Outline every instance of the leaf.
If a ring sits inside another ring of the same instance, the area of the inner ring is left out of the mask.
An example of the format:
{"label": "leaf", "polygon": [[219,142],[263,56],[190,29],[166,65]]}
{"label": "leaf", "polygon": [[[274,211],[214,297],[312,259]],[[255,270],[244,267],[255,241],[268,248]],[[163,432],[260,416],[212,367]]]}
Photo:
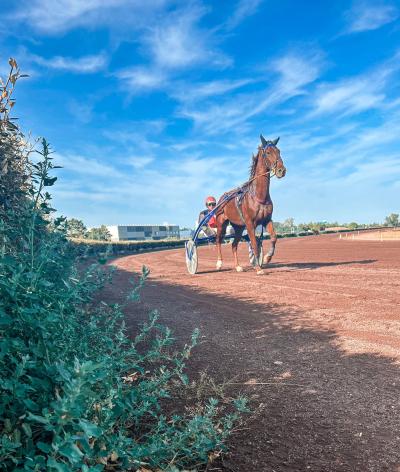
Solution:
{"label": "leaf", "polygon": [[8,62],[9,62],[9,65],[14,68],[17,68],[18,67],[17,63],[15,59],[11,57]]}
{"label": "leaf", "polygon": [[56,469],[57,472],[71,472],[71,469],[66,464],[59,462],[57,462],[54,458],[50,457],[49,459],[48,457],[47,465],[48,469],[50,467]]}
{"label": "leaf", "polygon": [[27,398],[23,400],[24,403],[27,407],[28,408],[33,411],[39,411],[39,406],[34,402],[31,399]]}
{"label": "leaf", "polygon": [[59,453],[63,455],[68,458],[71,463],[74,463],[80,461],[81,457],[84,455],[80,449],[78,448],[76,444],[67,444],[59,448]]}
{"label": "leaf", "polygon": [[0,327],[8,326],[8,325],[12,324],[13,320],[13,318],[12,318],[3,311],[0,308]]}
{"label": "leaf", "polygon": [[26,435],[30,438],[32,435],[32,431],[30,425],[27,423],[22,423],[22,428]]}
{"label": "leaf", "polygon": [[49,453],[53,450],[52,449],[51,445],[48,444],[40,441],[36,444],[39,450],[40,449],[42,452]]}
{"label": "leaf", "polygon": [[54,184],[57,179],[57,177],[48,177],[43,180],[43,185],[46,187],[54,185]]}
{"label": "leaf", "polygon": [[79,424],[84,432],[88,437],[94,437],[96,438],[102,435],[103,433],[102,429],[95,424],[90,422],[86,420],[80,419]]}
{"label": "leaf", "polygon": [[42,416],[36,415],[29,412],[28,414],[28,418],[26,419],[30,420],[43,424],[49,424],[49,420],[46,418]]}

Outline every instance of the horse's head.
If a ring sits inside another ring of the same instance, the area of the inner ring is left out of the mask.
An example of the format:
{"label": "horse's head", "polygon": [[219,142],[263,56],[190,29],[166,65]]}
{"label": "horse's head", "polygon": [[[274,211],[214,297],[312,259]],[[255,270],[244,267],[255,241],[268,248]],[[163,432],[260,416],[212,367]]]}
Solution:
{"label": "horse's head", "polygon": [[267,170],[272,174],[270,175],[275,175],[279,178],[284,177],[286,173],[286,169],[284,165],[281,157],[279,148],[276,146],[279,140],[279,137],[272,141],[266,141],[261,133],[260,137],[262,145],[259,147],[259,151],[264,160]]}

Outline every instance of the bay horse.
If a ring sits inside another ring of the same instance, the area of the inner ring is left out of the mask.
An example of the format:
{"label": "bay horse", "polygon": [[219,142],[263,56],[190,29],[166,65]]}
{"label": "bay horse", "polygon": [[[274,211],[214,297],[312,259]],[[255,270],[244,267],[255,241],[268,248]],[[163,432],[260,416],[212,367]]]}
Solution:
{"label": "bay horse", "polygon": [[272,221],[273,205],[269,191],[271,175],[275,175],[279,178],[285,177],[286,169],[284,165],[277,145],[279,138],[272,141],[267,140],[260,134],[261,144],[255,157],[253,154],[253,160],[250,171],[250,179],[238,189],[234,189],[226,193],[220,198],[219,202],[231,194],[238,194],[232,198],[216,212],[217,235],[216,240],[218,258],[216,266],[217,270],[222,269],[222,258],[221,245],[225,235],[227,226],[230,222],[235,232],[232,248],[236,270],[239,272],[243,271],[238,261],[237,248],[242,235],[245,228],[249,237],[252,250],[256,258],[256,272],[260,275],[264,273],[262,267],[259,263],[259,251],[255,231],[257,226],[261,225],[267,229],[271,238],[271,248],[264,258],[263,264],[269,263],[274,253],[277,237]]}

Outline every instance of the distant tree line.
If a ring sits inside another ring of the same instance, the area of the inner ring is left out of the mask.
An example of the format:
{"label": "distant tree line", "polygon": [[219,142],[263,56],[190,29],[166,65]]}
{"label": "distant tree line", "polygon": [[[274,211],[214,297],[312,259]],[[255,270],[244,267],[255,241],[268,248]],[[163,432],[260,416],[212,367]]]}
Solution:
{"label": "distant tree line", "polygon": [[399,214],[395,213],[392,213],[385,218],[385,224],[383,225],[387,226],[398,227],[399,225]]}
{"label": "distant tree line", "polygon": [[88,230],[83,221],[75,218],[71,218],[66,220],[67,230],[68,237],[77,238],[90,239],[94,240],[109,241],[111,240],[111,235],[105,225],[101,225],[100,227],[93,227]]}
{"label": "distant tree line", "polygon": [[319,232],[329,230],[330,228],[343,227],[354,230],[355,229],[364,229],[372,227],[384,226],[393,227],[398,227],[400,223],[399,220],[399,214],[395,213],[392,213],[386,217],[384,223],[374,222],[369,224],[359,223],[354,221],[346,223],[340,223],[336,221],[332,222],[324,221],[311,221],[307,223],[303,223],[295,224],[294,218],[288,218],[282,222],[274,222],[275,230],[279,233],[288,233],[311,232],[318,234]]}
{"label": "distant tree line", "polygon": [[[382,223],[375,222],[368,224],[354,222],[345,223],[321,221],[311,221],[307,223],[302,223],[296,224],[294,218],[290,217],[281,222],[274,222],[274,226],[277,233],[288,233],[311,232],[315,234],[337,227],[344,227],[350,229],[365,229],[371,227],[375,227],[382,226]],[[67,227],[67,232],[69,237],[105,241],[111,241],[111,235],[105,225],[88,229],[83,222],[84,221],[75,218],[71,218],[66,221]],[[400,225],[398,213],[392,213],[385,218],[383,226],[396,227]],[[181,228],[181,231],[189,230],[189,228]]]}

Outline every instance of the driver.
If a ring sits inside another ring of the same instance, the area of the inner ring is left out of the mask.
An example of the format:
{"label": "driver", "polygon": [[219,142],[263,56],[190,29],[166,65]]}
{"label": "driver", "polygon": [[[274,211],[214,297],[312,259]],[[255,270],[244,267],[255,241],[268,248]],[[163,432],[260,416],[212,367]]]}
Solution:
{"label": "driver", "polygon": [[[216,206],[216,199],[212,196],[208,196],[205,201],[206,209],[202,210],[199,215],[198,220],[198,225]],[[202,230],[208,237],[215,236],[217,231],[217,228],[215,215],[213,215],[206,224],[202,225]]]}

